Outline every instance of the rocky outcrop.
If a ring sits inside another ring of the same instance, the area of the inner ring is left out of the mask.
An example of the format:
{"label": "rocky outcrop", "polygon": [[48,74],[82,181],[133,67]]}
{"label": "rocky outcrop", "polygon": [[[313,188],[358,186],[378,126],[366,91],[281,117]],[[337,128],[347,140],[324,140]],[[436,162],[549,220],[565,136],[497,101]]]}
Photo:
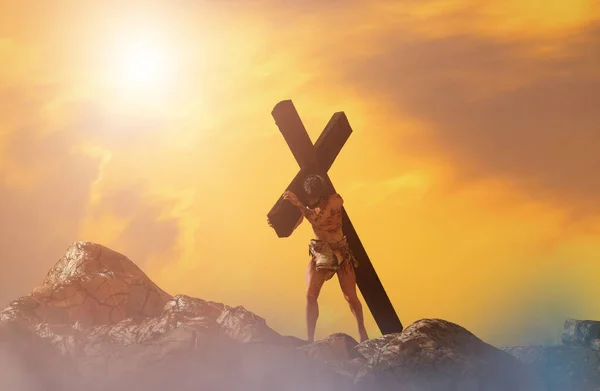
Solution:
{"label": "rocky outcrop", "polygon": [[98,244],[86,242],[78,242],[69,248],[67,252],[49,272],[40,287],[34,289],[30,295],[17,299],[7,308],[0,313],[0,322],[18,319],[34,323],[69,324],[78,323],[84,326],[103,324],[113,324],[128,318],[138,319],[160,315],[166,303],[172,298],[151,281],[134,263],[124,256]]}
{"label": "rocky outcrop", "polygon": [[564,345],[586,347],[597,350],[600,350],[600,321],[566,319],[562,336],[562,341]]}
{"label": "rocky outcrop", "polygon": [[273,389],[290,389],[289,380],[295,379],[298,385],[317,387],[316,381],[335,385],[340,377],[331,372],[309,377],[322,370],[304,352],[294,349],[304,341],[279,335],[267,325],[265,320],[240,306],[235,307],[181,295],[172,297],[157,286],[131,261],[124,256],[100,245],[86,242],[78,242],[73,245],[45,278],[43,284],[29,295],[16,300],[0,313],[0,390],[39,390],[161,390],[173,388],[181,390],[213,389],[234,390],[242,387],[246,390],[261,389],[268,385]]}
{"label": "rocky outcrop", "polygon": [[358,376],[359,382],[370,388],[376,387],[388,390],[506,390],[521,391],[542,390],[543,387],[536,377],[530,372],[513,356],[487,344],[459,325],[439,319],[424,319],[414,323],[399,334],[385,336],[359,345],[358,349],[368,360]]}
{"label": "rocky outcrop", "polygon": [[94,243],[80,242],[74,244],[45,278],[43,284],[29,295],[14,301],[0,313],[0,389],[25,391],[118,390],[128,391],[189,390],[299,391],[303,390],[413,390],[428,391],[531,390],[544,389],[526,363],[522,363],[510,354],[490,346],[459,325],[439,319],[423,319],[406,328],[402,333],[383,336],[360,344],[348,335],[336,334],[311,344],[294,337],[283,336],[269,327],[264,319],[240,306],[232,306],[182,295],[172,296],[160,289],[132,262],[124,256]]}

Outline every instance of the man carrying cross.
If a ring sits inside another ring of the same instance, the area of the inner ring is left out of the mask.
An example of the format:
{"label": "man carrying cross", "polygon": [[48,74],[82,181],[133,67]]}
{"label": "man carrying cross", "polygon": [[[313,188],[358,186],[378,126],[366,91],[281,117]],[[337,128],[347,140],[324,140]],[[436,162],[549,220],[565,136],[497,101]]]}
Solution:
{"label": "man carrying cross", "polygon": [[[342,230],[342,212],[343,200],[341,196],[334,192],[328,192],[324,179],[320,175],[312,174],[306,177],[303,184],[303,189],[306,194],[309,206],[302,204],[294,192],[286,191],[282,197],[300,210],[301,215],[294,229],[306,218],[311,224],[316,237],[310,241],[309,249],[310,259],[306,274],[307,281],[306,306],[306,323],[309,342],[313,342],[317,320],[319,314],[318,299],[323,283],[337,274],[342,292],[357,322],[359,336],[361,343],[369,338],[364,323],[362,306],[357,294],[355,268],[359,266],[350,249]],[[273,226],[268,218],[268,226]]]}

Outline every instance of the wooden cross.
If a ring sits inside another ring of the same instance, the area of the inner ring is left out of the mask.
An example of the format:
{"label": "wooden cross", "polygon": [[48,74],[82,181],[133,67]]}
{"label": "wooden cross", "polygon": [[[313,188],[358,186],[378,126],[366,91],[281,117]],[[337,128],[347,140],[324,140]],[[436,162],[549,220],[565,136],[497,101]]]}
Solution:
{"label": "wooden cross", "polygon": [[[316,142],[313,146],[309,136],[291,100],[286,100],[277,104],[272,111],[272,115],[300,167],[299,171],[286,190],[294,192],[303,203],[307,204],[306,196],[302,188],[303,181],[306,175],[312,173],[318,173],[322,175],[331,189],[335,191],[327,173],[341,149],[352,132],[349,122],[343,112],[338,112],[334,114]],[[349,218],[344,207],[342,211],[343,224],[342,228],[351,250],[359,263],[356,273],[357,285],[382,334],[401,332],[403,327]],[[297,208],[287,201],[280,198],[267,215],[279,238],[290,236],[301,214]]]}

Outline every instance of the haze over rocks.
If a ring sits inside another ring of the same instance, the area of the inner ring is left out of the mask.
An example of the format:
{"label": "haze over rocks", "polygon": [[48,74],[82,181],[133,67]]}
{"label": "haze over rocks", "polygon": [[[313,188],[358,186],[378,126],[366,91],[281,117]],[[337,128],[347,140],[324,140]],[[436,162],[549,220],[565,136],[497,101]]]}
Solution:
{"label": "haze over rocks", "polygon": [[484,342],[459,325],[439,319],[422,319],[407,327],[402,333],[386,335],[360,344],[347,334],[335,334],[311,344],[294,337],[284,336],[271,329],[264,319],[240,306],[235,307],[182,295],[171,296],[155,284],[127,257],[95,243],[77,242],[71,246],[38,287],[27,296],[16,299],[0,312],[0,389],[22,391],[126,390],[131,391],[186,390],[262,390],[293,391],[317,390],[421,390],[425,391],[542,390],[600,390],[598,352],[592,348],[599,337],[595,323],[579,327],[573,319],[566,323],[563,347],[514,347],[499,349]]}

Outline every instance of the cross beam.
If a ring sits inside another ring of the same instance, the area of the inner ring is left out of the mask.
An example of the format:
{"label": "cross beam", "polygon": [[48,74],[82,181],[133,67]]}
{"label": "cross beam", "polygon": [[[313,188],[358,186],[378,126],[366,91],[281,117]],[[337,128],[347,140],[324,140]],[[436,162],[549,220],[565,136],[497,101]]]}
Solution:
{"label": "cross beam", "polygon": [[[305,195],[301,188],[305,176],[310,173],[318,172],[324,177],[331,190],[335,190],[327,173],[352,131],[346,116],[343,112],[335,113],[321,134],[314,146],[291,100],[279,102],[272,111],[272,115],[301,169],[289,185],[286,190],[295,192],[301,201],[306,203]],[[359,262],[359,266],[356,270],[357,285],[382,334],[401,332],[403,327],[363,246],[350,220],[345,208],[342,208],[343,230],[351,250]],[[300,217],[300,211],[290,203],[280,198],[267,215],[279,237],[289,237],[293,231],[296,223]]]}

